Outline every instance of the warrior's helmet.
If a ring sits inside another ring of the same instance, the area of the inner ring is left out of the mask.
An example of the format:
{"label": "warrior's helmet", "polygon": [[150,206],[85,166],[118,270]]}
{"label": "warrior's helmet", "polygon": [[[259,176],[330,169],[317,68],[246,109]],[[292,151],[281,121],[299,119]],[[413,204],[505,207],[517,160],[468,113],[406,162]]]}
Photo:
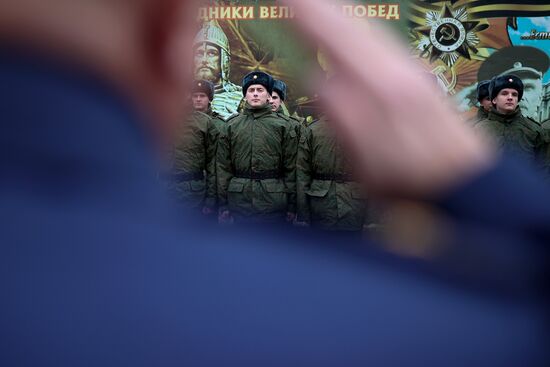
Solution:
{"label": "warrior's helmet", "polygon": [[194,47],[206,43],[216,46],[220,48],[220,59],[221,81],[223,85],[229,81],[230,65],[230,55],[231,57],[229,41],[223,30],[216,21],[204,22],[201,29],[197,34],[194,41]]}

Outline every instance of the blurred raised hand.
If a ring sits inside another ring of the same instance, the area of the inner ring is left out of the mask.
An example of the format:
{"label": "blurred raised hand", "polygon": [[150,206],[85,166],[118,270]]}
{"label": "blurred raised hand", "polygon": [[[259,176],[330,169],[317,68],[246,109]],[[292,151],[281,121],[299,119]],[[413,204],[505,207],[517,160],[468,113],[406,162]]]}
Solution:
{"label": "blurred raised hand", "polygon": [[382,24],[372,22],[368,28],[366,22],[345,18],[331,7],[331,2],[324,0],[284,0],[289,5],[294,6],[299,19],[296,23],[306,35],[309,41],[322,44],[331,59],[337,76],[324,89],[324,108],[333,116],[334,126],[355,159],[358,170],[371,192],[386,195],[420,198],[428,198],[450,190],[455,186],[491,166],[495,158],[492,148],[465,125],[456,114],[448,101],[441,98],[441,92],[429,81],[419,76],[426,73],[410,56],[405,45],[400,42],[390,29]]}

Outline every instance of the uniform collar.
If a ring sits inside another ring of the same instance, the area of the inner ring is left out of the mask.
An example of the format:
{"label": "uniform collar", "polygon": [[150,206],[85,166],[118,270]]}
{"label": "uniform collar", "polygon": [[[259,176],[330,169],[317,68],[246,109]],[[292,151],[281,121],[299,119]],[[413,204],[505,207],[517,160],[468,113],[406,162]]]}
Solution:
{"label": "uniform collar", "polygon": [[477,117],[480,118],[486,118],[488,115],[488,113],[481,105],[478,109],[477,113]]}
{"label": "uniform collar", "polygon": [[260,108],[251,108],[248,103],[246,103],[244,109],[244,114],[252,116],[255,118],[258,118],[272,113],[271,109],[271,105],[269,103],[264,106]]}
{"label": "uniform collar", "polygon": [[521,110],[519,106],[518,106],[515,111],[509,114],[502,114],[496,111],[496,110],[493,106],[492,110],[489,113],[489,117],[490,119],[505,123],[509,123],[516,119],[517,117],[521,116]]}

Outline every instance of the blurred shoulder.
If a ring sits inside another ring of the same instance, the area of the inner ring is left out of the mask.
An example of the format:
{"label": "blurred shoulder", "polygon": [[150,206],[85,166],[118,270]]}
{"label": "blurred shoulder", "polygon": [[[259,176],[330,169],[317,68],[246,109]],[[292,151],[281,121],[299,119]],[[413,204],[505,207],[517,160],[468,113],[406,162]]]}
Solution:
{"label": "blurred shoulder", "polygon": [[211,117],[207,114],[199,111],[195,111],[191,114],[191,118],[195,119],[202,120],[206,121],[211,119]]}
{"label": "blurred shoulder", "polygon": [[486,127],[493,126],[496,124],[498,124],[498,121],[494,120],[489,117],[487,117],[480,119],[474,123],[474,128],[482,128]]}

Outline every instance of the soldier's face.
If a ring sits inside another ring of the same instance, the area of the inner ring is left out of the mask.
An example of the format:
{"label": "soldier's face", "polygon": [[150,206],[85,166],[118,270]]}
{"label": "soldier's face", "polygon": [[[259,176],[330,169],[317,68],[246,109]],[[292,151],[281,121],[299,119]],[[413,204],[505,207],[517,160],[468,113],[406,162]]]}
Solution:
{"label": "soldier's face", "polygon": [[271,98],[270,94],[268,92],[264,86],[257,84],[252,84],[247,90],[245,98],[248,104],[252,107],[262,107],[269,103]]}
{"label": "soldier's face", "polygon": [[514,112],[518,104],[518,93],[515,89],[507,88],[503,88],[498,94],[492,101],[497,111],[502,114],[509,114]]}
{"label": "soldier's face", "polygon": [[208,96],[206,93],[200,92],[196,92],[198,93],[193,93],[191,97],[194,110],[202,112],[206,112],[208,109],[210,101]]}
{"label": "soldier's face", "polygon": [[484,97],[480,102],[480,104],[485,111],[490,111],[492,107],[492,103],[489,97]]}
{"label": "soldier's face", "polygon": [[271,96],[271,102],[272,111],[275,112],[279,109],[282,103],[282,101],[280,97],[277,92],[273,92]]}
{"label": "soldier's face", "polygon": [[195,48],[194,55],[195,79],[200,80],[200,79],[207,80],[217,85],[220,83],[221,75],[220,49],[216,46],[204,43]]}
{"label": "soldier's face", "polygon": [[542,101],[542,81],[539,77],[538,79],[522,79],[524,86],[524,92],[521,100],[519,104],[521,108],[522,112],[524,116],[532,118],[538,121],[538,109]]}

